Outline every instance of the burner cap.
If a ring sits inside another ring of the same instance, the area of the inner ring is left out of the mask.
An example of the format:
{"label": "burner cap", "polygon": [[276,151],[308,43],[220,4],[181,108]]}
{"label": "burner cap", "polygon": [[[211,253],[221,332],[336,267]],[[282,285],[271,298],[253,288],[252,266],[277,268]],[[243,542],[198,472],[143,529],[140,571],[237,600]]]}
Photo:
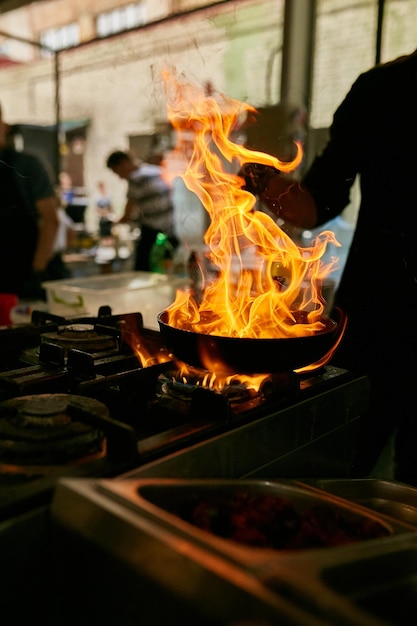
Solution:
{"label": "burner cap", "polygon": [[63,332],[68,335],[82,333],[89,333],[94,332],[94,325],[86,323],[73,323],[75,324],[70,324],[65,327]]}
{"label": "burner cap", "polygon": [[[105,405],[93,399],[69,394],[41,394],[14,398],[0,403],[0,463],[54,465],[79,460],[103,450],[104,433],[89,423],[89,417],[93,423],[109,417],[109,412]],[[72,417],[75,413],[80,419]]]}
{"label": "burner cap", "polygon": [[93,324],[85,323],[73,323],[60,328],[56,332],[46,333],[42,334],[41,339],[43,343],[47,342],[56,344],[68,350],[72,349],[89,350],[100,350],[117,348],[117,338],[107,334],[97,332]]}
{"label": "burner cap", "polygon": [[68,401],[67,396],[56,394],[57,395],[52,394],[50,395],[46,394],[44,395],[24,397],[19,409],[18,409],[21,415],[36,416],[44,416],[42,417],[54,416],[65,413],[68,405]]}

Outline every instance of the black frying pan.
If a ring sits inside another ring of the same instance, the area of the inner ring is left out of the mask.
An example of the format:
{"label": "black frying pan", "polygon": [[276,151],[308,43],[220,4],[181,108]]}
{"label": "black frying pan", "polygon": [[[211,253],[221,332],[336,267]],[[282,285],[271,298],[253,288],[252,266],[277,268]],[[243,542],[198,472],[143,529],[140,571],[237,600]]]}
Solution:
{"label": "black frying pan", "polygon": [[168,349],[180,360],[190,365],[212,370],[214,368],[235,373],[270,373],[295,370],[314,363],[324,357],[334,345],[338,337],[338,323],[328,318],[322,318],[325,325],[324,330],[313,335],[300,337],[276,339],[236,338],[203,334],[176,328],[168,324],[168,313],[164,310],[157,318],[163,342]]}

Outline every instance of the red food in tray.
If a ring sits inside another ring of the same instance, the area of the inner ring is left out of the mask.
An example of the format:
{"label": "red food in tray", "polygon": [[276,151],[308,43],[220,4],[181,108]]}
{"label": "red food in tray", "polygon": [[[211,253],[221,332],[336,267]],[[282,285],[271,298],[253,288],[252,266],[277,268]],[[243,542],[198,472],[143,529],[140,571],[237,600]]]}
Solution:
{"label": "red food in tray", "polygon": [[344,510],[330,504],[319,502],[308,508],[297,506],[285,497],[238,492],[229,496],[204,497],[175,513],[188,522],[217,536],[250,546],[283,550],[290,550],[331,547],[387,536],[391,533],[386,527],[372,518]]}

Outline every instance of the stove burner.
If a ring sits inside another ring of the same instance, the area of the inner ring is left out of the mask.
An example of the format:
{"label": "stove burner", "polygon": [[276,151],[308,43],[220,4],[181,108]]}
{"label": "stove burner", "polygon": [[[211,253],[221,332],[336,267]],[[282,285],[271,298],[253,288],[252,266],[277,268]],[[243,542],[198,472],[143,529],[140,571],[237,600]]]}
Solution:
{"label": "stove burner", "polygon": [[[65,418],[65,424],[72,420],[68,415],[59,415],[64,412],[68,405],[68,401],[66,396],[55,395],[44,395],[42,396],[30,396],[27,398],[23,398],[22,406],[20,408],[20,415],[29,417],[29,421],[45,424],[47,419],[50,415],[53,418],[61,417]],[[37,416],[41,416],[44,418],[37,421]],[[52,419],[49,423],[57,423]]]}
{"label": "stove burner", "polygon": [[159,385],[158,402],[182,414],[196,415],[216,422],[229,420],[232,415],[237,415],[261,406],[265,403],[265,396],[261,389],[258,391],[247,386],[244,381],[228,377],[216,380],[212,373],[207,371],[196,368],[187,367],[187,372],[185,377],[181,370],[169,370],[159,377]]}
{"label": "stove burner", "polygon": [[254,411],[263,410],[269,405],[276,407],[282,405],[298,396],[300,387],[299,379],[295,372],[286,372],[269,374],[261,377],[255,376],[214,374],[205,370],[188,366],[184,369],[180,363],[178,369],[167,370],[159,378],[159,387],[157,393],[157,401],[159,406],[181,414],[190,416],[197,415],[204,419],[216,422],[226,422],[236,418],[243,419],[250,416]]}
{"label": "stove burner", "polygon": [[108,334],[98,332],[93,324],[83,323],[73,323],[60,328],[56,331],[42,334],[41,339],[43,343],[47,342],[59,345],[67,350],[73,349],[88,350],[100,350],[117,348],[117,338]]}
{"label": "stove burner", "polygon": [[246,402],[255,398],[262,394],[246,387],[244,383],[234,382],[227,384],[222,389],[217,389],[198,384],[195,382],[183,382],[175,380],[166,380],[162,382],[161,389],[162,394],[184,400],[191,400],[194,393],[199,389],[205,390],[210,393],[222,395],[230,404],[234,405],[240,403]]}
{"label": "stove burner", "polygon": [[0,404],[0,469],[5,470],[5,464],[36,465],[56,466],[58,464],[80,461],[92,455],[103,455],[104,435],[100,430],[88,424],[73,418],[71,413],[88,413],[93,419],[108,418],[109,412],[105,405],[91,398],[66,394],[38,394],[40,395],[24,396],[5,401]]}

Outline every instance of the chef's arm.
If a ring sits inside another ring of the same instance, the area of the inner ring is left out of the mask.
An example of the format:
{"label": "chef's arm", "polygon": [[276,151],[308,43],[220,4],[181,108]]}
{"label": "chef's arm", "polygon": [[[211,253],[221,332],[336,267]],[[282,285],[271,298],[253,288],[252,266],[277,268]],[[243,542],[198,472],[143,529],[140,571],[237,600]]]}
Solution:
{"label": "chef's arm", "polygon": [[48,262],[52,256],[56,234],[58,229],[59,221],[57,210],[57,199],[54,197],[42,198],[36,202],[36,207],[39,215],[38,232],[38,240],[33,260],[32,268],[36,272],[42,272],[46,267]]}

